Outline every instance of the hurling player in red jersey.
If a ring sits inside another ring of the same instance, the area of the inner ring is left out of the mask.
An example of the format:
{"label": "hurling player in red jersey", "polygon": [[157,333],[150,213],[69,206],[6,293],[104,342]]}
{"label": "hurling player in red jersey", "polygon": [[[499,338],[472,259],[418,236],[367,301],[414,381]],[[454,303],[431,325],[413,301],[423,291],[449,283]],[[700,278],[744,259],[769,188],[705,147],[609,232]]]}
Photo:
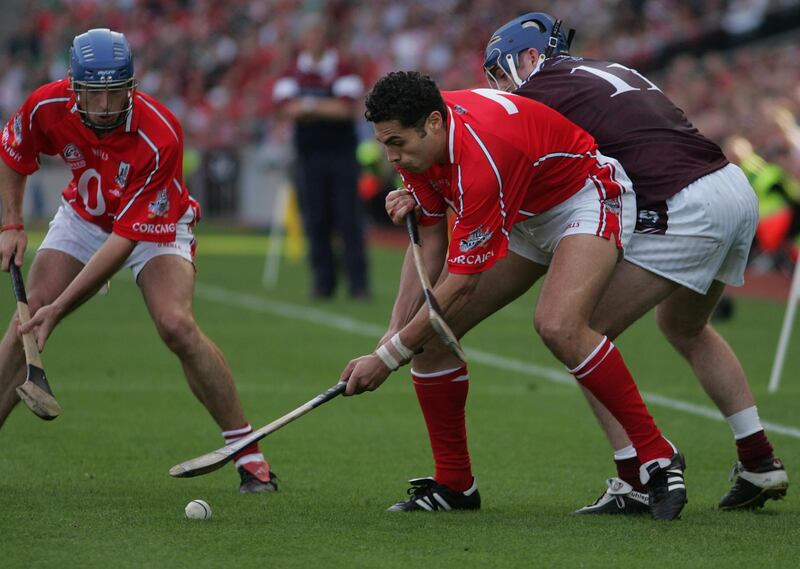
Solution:
{"label": "hurling player in red jersey", "polygon": [[[28,299],[33,318],[21,328],[23,332],[34,331],[41,350],[57,322],[89,298],[121,267],[130,267],[161,338],[179,358],[191,389],[221,428],[226,442],[237,440],[253,430],[246,421],[230,369],[218,347],[201,331],[194,319],[192,308],[195,241],[191,231],[200,211],[182,180],[183,137],[180,123],[164,105],[136,89],[131,48],[122,34],[106,29],[94,29],[75,37],[70,51],[70,78],[46,84],[33,93],[3,129],[0,153],[0,202],[2,206],[0,249],[3,271],[9,271],[9,262],[22,266],[27,243],[22,216],[22,201],[27,177],[39,168],[38,154],[61,155],[73,176],[63,194],[63,201],[34,259],[28,275]],[[13,322],[0,344],[0,425],[19,401],[14,390],[25,379],[23,351]],[[236,455],[243,494],[277,489],[276,480],[256,444]]]}
{"label": "hurling player in red jersey", "polygon": [[[758,200],[743,171],[729,162],[718,145],[702,135],[656,85],[634,70],[617,63],[586,59],[568,54],[570,39],[551,15],[533,12],[511,20],[492,34],[485,53],[485,67],[490,84],[550,106],[594,136],[602,153],[618,159],[631,179],[637,198],[637,224],[624,256],[592,318],[592,327],[614,339],[649,310],[657,307],[657,323],[667,339],[687,361],[733,431],[738,457],[733,485],[718,505],[723,509],[755,508],[785,495],[789,481],[783,463],[774,456],[741,364],[727,342],[715,331],[709,321],[726,285],[740,286],[758,218]],[[635,513],[646,508],[637,475],[639,459],[619,423],[588,393],[584,390],[614,449],[618,475],[595,503],[581,509],[577,513]],[[529,285],[519,282],[522,291]]]}
{"label": "hurling player in red jersey", "polygon": [[[593,137],[551,109],[529,99],[489,89],[440,93],[433,80],[417,73],[394,72],[378,81],[366,99],[366,118],[374,124],[374,132],[418,204],[422,250],[431,281],[439,280],[434,292],[448,322],[460,313],[477,323],[511,299],[502,284],[507,277],[512,282],[518,269],[545,279],[535,311],[534,326],[550,350],[621,422],[642,459],[641,481],[648,486],[654,519],[675,519],[686,502],[682,457],[656,427],[617,348],[606,337],[589,328],[589,320],[633,229],[635,202],[628,178],[617,162],[599,153]],[[393,511],[478,509],[481,501],[471,469],[463,420],[469,375],[464,364],[445,371],[427,369],[415,361],[412,375],[433,446],[436,471],[433,478],[413,480],[412,497],[389,508]],[[375,353],[352,360],[342,373],[349,394],[377,389],[392,371],[411,360],[413,354],[434,338],[409,252],[406,257],[390,325]],[[455,212],[456,223],[448,246],[446,210]],[[475,294],[484,280],[499,283],[476,300]],[[518,263],[508,256],[509,249],[517,252]]]}

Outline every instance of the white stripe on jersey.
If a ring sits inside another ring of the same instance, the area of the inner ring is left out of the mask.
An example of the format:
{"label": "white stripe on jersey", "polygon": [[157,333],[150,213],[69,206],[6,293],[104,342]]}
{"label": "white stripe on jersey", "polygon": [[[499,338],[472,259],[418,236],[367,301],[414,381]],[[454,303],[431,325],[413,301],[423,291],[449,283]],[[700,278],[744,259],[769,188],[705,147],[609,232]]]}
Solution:
{"label": "white stripe on jersey", "polygon": [[448,135],[449,151],[450,162],[454,164],[454,140],[455,124],[453,118],[452,111],[448,106],[449,124],[449,131]]}
{"label": "white stripe on jersey", "polygon": [[402,173],[398,172],[400,175],[401,179],[408,190],[410,191],[412,196],[420,208],[422,212],[425,216],[432,217],[444,217],[447,213],[439,213],[431,212],[425,209],[418,197],[417,197],[412,185],[408,183]]}
{"label": "white stripe on jersey", "polygon": [[173,178],[173,182],[177,189],[180,195],[181,194],[183,193],[183,188],[182,186],[176,178]]}
{"label": "white stripe on jersey", "polygon": [[40,106],[56,102],[67,102],[71,99],[62,97],[58,98],[47,99],[43,100],[36,104],[31,112],[29,122],[29,130],[32,130],[32,125],[34,117]]}
{"label": "white stripe on jersey", "polygon": [[149,174],[144,184],[136,193],[121,212],[114,219],[118,220],[122,218],[134,202],[147,187],[155,174],[158,171],[160,162],[160,154],[157,148],[146,134],[140,129],[138,131],[139,134],[151,148],[155,154],[155,167]]}
{"label": "white stripe on jersey", "polygon": [[462,179],[461,166],[459,163],[457,166],[458,180],[459,200],[459,205],[458,209],[454,208],[457,212],[459,217],[463,214],[464,205],[463,204],[463,200],[464,192],[462,183]]}
{"label": "white stripe on jersey", "polygon": [[125,125],[125,132],[131,132],[131,128],[134,111],[132,107],[128,114]]}
{"label": "white stripe on jersey", "polygon": [[149,107],[166,125],[172,133],[175,138],[177,142],[180,142],[179,138],[172,126],[167,120],[153,105],[148,102],[142,97],[140,95],[136,95],[138,99]]}
{"label": "white stripe on jersey", "polygon": [[570,158],[584,158],[587,156],[592,156],[589,154],[557,153],[552,153],[540,157],[533,163],[533,167],[537,167],[544,161],[548,159],[561,157]]}
{"label": "white stripe on jersey", "polygon": [[595,176],[590,176],[590,178],[594,183],[600,196],[600,207],[601,209],[600,224],[597,235],[603,235],[607,220],[607,210],[603,201],[607,198],[607,193],[605,187],[599,179]]}
{"label": "white stripe on jersey", "polygon": [[473,137],[477,142],[487,158],[496,177],[499,191],[499,202],[501,210],[502,223],[501,226],[501,232],[505,235],[508,240],[510,234],[506,228],[506,219],[507,215],[504,200],[503,185],[501,176],[497,167],[487,148],[469,124],[463,123]]}

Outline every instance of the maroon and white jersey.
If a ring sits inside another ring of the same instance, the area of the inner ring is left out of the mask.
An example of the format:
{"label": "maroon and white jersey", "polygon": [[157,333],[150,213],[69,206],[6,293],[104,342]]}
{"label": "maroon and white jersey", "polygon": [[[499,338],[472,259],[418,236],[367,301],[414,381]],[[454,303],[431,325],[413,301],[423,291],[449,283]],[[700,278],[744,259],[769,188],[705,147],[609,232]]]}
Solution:
{"label": "maroon and white jersey", "polygon": [[656,229],[667,222],[659,217],[666,212],[665,201],[696,180],[727,165],[728,161],[717,144],[706,138],[689,122],[684,113],[667,98],[658,87],[636,71],[615,63],[562,55],[548,59],[515,93],[541,102],[556,110],[593,135],[602,153],[619,161],[632,181],[636,193],[639,216],[636,230]]}
{"label": "maroon and white jersey", "polygon": [[423,173],[414,173],[398,168],[406,186],[422,208],[421,224],[430,225],[443,220],[449,207],[455,212],[456,218],[448,256],[449,270],[454,273],[476,273],[486,270],[507,254],[510,231],[515,223],[529,219],[565,201],[584,187],[589,178],[593,181],[601,199],[615,200],[625,189],[613,180],[612,164],[600,165],[595,157],[597,145],[590,135],[547,106],[523,97],[490,89],[442,92],[447,107],[448,161],[444,164],[436,164]]}
{"label": "maroon and white jersey", "polygon": [[39,154],[60,155],[72,171],[72,179],[62,195],[79,216],[105,230],[135,241],[169,242],[175,240],[177,222],[191,205],[198,212],[197,204],[189,195],[182,178],[183,136],[180,124],[168,109],[150,96],[135,91],[132,110],[126,123],[111,133],[101,138],[83,124],[77,111],[75,99],[66,79],[44,85],[35,91],[6,125],[2,132],[2,158],[14,171],[28,176],[39,168]]}
{"label": "maroon and white jersey", "polygon": [[[318,61],[308,52],[301,52],[292,68],[274,84],[273,98],[277,104],[298,98],[338,98],[356,103],[363,95],[364,87],[362,79],[335,49],[327,49]],[[340,119],[315,119],[296,122],[294,141],[299,153],[338,151],[336,150],[354,151],[357,141],[354,118],[349,117]]]}

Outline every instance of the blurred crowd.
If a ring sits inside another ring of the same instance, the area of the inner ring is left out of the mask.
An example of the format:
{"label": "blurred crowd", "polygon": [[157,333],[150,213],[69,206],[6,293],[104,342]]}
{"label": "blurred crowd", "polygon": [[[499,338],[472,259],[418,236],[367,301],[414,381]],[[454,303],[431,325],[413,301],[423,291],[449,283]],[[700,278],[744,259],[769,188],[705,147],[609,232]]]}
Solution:
{"label": "blurred crowd", "polygon": [[[671,46],[691,43],[721,31],[741,35],[757,28],[768,15],[798,4],[796,0],[508,0],[425,0],[356,2],[345,0],[87,0],[35,0],[18,4],[17,20],[3,39],[0,55],[0,118],[8,117],[36,85],[66,76],[70,38],[88,28],[105,26],[124,31],[133,45],[141,88],[164,101],[183,122],[188,145],[203,149],[262,143],[286,133],[276,128],[272,87],[297,51],[304,14],[322,10],[336,31],[336,42],[362,74],[367,85],[389,69],[417,69],[431,73],[445,89],[483,85],[482,49],[490,33],[506,20],[535,8],[566,18],[568,26],[578,29],[573,51],[586,56],[615,60],[634,66],[648,62]],[[736,51],[734,55],[710,55],[700,59],[680,58],[671,63],[662,79],[665,90],[718,142],[739,131],[752,134],[756,146],[772,153],[777,143],[764,116],[773,98],[796,113],[800,100],[800,45],[794,44]]]}

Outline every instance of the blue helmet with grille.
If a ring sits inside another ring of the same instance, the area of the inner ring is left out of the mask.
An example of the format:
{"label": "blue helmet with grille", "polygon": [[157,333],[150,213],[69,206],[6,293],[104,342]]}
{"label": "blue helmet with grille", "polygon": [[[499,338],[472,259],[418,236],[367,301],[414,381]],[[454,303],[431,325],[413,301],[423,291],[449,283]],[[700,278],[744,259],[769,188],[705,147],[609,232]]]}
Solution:
{"label": "blue helmet with grille", "polygon": [[541,12],[531,12],[510,21],[494,32],[485,50],[484,69],[491,85],[498,88],[498,74],[502,74],[513,82],[517,88],[527,79],[518,77],[519,54],[527,49],[534,48],[539,52],[539,58],[536,68],[547,58],[560,53],[568,53],[574,34],[574,29],[566,33],[561,29],[561,21]]}
{"label": "blue helmet with grille", "polygon": [[70,71],[72,87],[76,95],[77,105],[81,118],[86,126],[99,131],[110,131],[124,123],[132,108],[133,94],[136,84],[134,73],[133,55],[129,43],[123,34],[104,28],[90,30],[75,37],[70,50]]}

